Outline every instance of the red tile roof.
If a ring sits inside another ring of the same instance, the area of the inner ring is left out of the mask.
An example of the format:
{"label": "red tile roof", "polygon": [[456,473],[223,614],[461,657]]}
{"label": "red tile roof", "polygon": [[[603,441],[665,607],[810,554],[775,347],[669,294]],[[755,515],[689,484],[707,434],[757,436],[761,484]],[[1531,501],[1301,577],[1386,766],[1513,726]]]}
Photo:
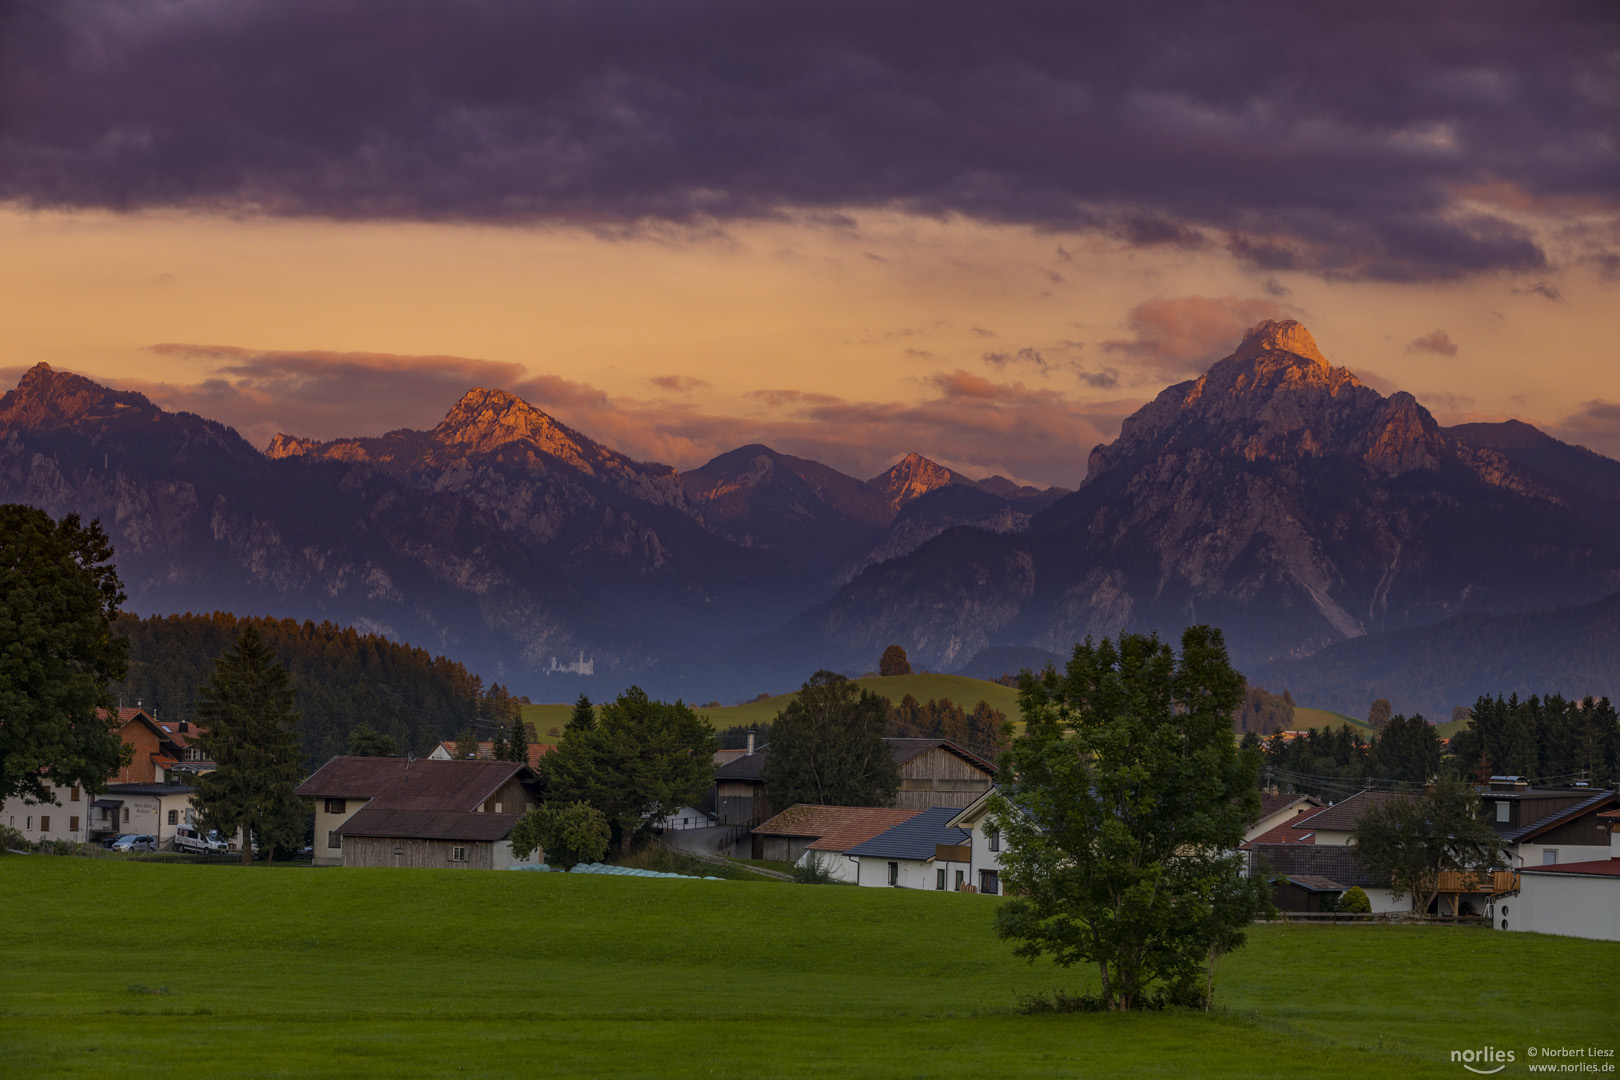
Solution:
{"label": "red tile roof", "polygon": [[295,790],[301,796],[370,799],[369,809],[472,812],[520,771],[527,775],[527,767],[519,763],[498,761],[422,759],[410,762],[403,758],[340,756],[332,759]]}
{"label": "red tile roof", "polygon": [[1620,877],[1620,858],[1612,858],[1605,860],[1597,860],[1584,862],[1521,868],[1520,874],[1570,874],[1582,876]]}
{"label": "red tile roof", "polygon": [[1307,802],[1314,807],[1322,804],[1312,796],[1295,793],[1288,794],[1280,793],[1276,794],[1263,794],[1260,821],[1298,803]]}
{"label": "red tile roof", "polygon": [[921,810],[871,807],[851,807],[795,804],[754,829],[755,834],[816,838],[808,847],[815,850],[844,851],[870,840],[917,815]]}
{"label": "red tile roof", "polygon": [[1255,845],[1268,844],[1315,844],[1315,830],[1306,823],[1317,814],[1306,813],[1284,822],[1239,846],[1243,849],[1249,849]]}

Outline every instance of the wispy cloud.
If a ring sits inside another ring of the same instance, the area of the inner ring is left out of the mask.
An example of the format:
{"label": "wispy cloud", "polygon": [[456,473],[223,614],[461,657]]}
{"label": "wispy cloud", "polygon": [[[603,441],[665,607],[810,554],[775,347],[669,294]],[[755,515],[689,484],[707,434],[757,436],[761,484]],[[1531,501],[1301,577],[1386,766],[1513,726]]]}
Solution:
{"label": "wispy cloud", "polygon": [[1129,311],[1126,321],[1134,336],[1102,342],[1103,348],[1131,359],[1136,367],[1156,378],[1176,378],[1200,372],[1213,361],[1230,353],[1250,326],[1263,319],[1281,317],[1283,311],[1275,301],[1255,298],[1193,296],[1146,301]]}
{"label": "wispy cloud", "polygon": [[1406,347],[1408,351],[1421,351],[1449,357],[1456,357],[1459,352],[1458,346],[1453,342],[1445,331],[1437,329],[1427,334],[1412,340]]}

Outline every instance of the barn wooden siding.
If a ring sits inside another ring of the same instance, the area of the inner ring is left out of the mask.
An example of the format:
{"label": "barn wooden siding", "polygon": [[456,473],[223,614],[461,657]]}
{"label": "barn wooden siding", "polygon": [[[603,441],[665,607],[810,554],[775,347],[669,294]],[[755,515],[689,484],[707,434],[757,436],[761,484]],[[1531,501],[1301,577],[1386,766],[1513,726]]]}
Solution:
{"label": "barn wooden siding", "polygon": [[[384,867],[493,869],[493,843],[486,841],[458,841],[427,839],[394,839],[351,835],[344,837],[343,860],[345,867]],[[463,862],[451,860],[454,847],[466,848],[467,860]]]}
{"label": "barn wooden siding", "polygon": [[936,747],[900,765],[901,784],[894,806],[904,809],[927,809],[933,807],[966,807],[990,787],[990,774],[941,747]]}

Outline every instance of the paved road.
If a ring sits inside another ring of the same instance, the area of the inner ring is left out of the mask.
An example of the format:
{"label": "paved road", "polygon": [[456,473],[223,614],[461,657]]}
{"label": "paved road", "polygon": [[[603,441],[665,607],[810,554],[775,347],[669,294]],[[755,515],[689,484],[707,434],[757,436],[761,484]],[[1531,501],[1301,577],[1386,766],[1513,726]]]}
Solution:
{"label": "paved road", "polygon": [[671,830],[664,832],[662,838],[664,843],[671,848],[699,855],[718,856],[723,854],[720,849],[720,843],[725,834],[731,831],[730,826],[718,826],[706,828]]}

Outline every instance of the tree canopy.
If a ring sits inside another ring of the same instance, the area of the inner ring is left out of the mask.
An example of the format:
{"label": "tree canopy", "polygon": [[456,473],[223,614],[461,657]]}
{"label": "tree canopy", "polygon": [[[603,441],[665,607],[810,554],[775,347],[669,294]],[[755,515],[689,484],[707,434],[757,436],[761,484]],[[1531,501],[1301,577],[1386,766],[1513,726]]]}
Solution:
{"label": "tree canopy", "polygon": [[199,743],[204,753],[216,763],[215,770],[198,774],[193,802],[200,812],[199,828],[217,829],[226,837],[241,831],[244,863],[251,862],[254,841],[270,852],[299,846],[305,829],[306,802],[292,793],[305,774],[291,679],[250,623],[230,650],[218,659],[208,685],[203,689],[198,709]]}
{"label": "tree canopy", "polygon": [[538,848],[543,851],[547,863],[569,869],[578,864],[599,861],[606,852],[611,838],[611,826],[602,811],[584,802],[543,804],[530,810],[518,821],[511,835],[512,854],[522,860]]}
{"label": "tree canopy", "polygon": [[906,650],[898,644],[892,644],[885,649],[880,657],[879,674],[886,677],[913,674]]}
{"label": "tree canopy", "polygon": [[556,749],[541,758],[541,769],[547,783],[547,802],[590,804],[605,816],[621,849],[627,849],[634,839],[650,834],[654,823],[682,806],[698,803],[712,780],[716,741],[708,723],[682,702],[668,703],[652,699],[638,687],[632,687],[601,708],[593,728],[567,727]]}
{"label": "tree canopy", "polygon": [[1473,785],[1461,779],[1442,778],[1422,794],[1392,797],[1363,814],[1352,831],[1354,856],[1373,875],[1388,880],[1395,900],[1411,893],[1415,910],[1423,913],[1436,898],[1440,871],[1452,868],[1474,876],[1499,863],[1503,855],[1502,842],[1492,826],[1484,820],[1480,799]]}
{"label": "tree canopy", "polygon": [[112,626],[125,595],[112,560],[112,547],[97,521],[85,526],[75,514],[58,521],[36,508],[8,503],[0,508],[0,800],[17,794],[37,802],[50,802],[49,785],[75,785],[98,792],[129,754],[116,735],[116,718],[105,713],[114,703],[109,684],[125,677],[127,644]]}
{"label": "tree canopy", "polygon": [[797,803],[855,806],[882,806],[891,804],[899,787],[899,772],[884,736],[889,711],[885,700],[858,687],[845,677],[823,669],[806,682],[772,723],[769,753],[762,769],[762,780],[774,806],[784,807]]}
{"label": "tree canopy", "polygon": [[1011,898],[997,910],[998,931],[1025,957],[1049,955],[1060,964],[1095,963],[1101,975],[1101,1000],[1108,1009],[1133,1009],[1157,1000],[1207,1005],[1213,957],[1242,943],[1242,932],[1262,900],[1234,852],[1259,814],[1258,752],[1240,751],[1232,736],[1232,715],[1243,699],[1244,678],[1230,666],[1221,632],[1201,625],[1184,631],[1179,655],[1155,636],[1131,635],[1077,645],[1063,675],[1052,671],[1022,679],[1019,698],[1026,728],[1002,759],[1008,794],[992,796],[992,821],[1008,841],[1001,857]]}
{"label": "tree canopy", "polygon": [[349,731],[347,751],[350,756],[368,756],[391,757],[400,755],[400,749],[397,741],[390,736],[379,733],[368,724],[363,722]]}

